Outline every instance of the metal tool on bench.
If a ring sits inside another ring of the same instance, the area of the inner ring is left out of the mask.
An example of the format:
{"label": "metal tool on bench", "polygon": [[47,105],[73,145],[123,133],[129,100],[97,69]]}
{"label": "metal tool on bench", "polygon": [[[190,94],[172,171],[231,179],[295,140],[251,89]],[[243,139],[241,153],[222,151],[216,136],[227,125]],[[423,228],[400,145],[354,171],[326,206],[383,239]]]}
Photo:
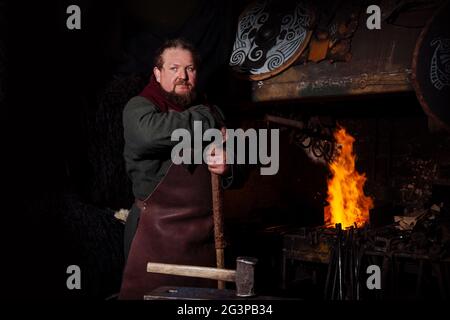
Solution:
{"label": "metal tool on bench", "polygon": [[186,265],[182,265],[158,263],[149,262],[147,265],[147,272],[159,273],[164,274],[183,276],[203,278],[236,283],[236,295],[239,297],[251,297],[255,295],[254,288],[255,270],[255,266],[257,262],[257,258],[245,257],[238,257],[236,261],[236,270],[205,267]]}

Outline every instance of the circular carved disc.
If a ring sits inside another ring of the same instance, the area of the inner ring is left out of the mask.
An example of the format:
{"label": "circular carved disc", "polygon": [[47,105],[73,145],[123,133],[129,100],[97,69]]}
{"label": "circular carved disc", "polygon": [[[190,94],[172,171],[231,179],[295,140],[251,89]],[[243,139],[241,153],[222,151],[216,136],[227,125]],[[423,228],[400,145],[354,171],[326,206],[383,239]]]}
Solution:
{"label": "circular carved disc", "polygon": [[445,5],[440,8],[427,23],[418,38],[413,56],[412,73],[412,83],[419,101],[426,114],[441,126],[450,131],[450,29],[447,22],[450,21],[450,2],[447,1]]}
{"label": "circular carved disc", "polygon": [[252,4],[240,15],[236,37],[229,63],[234,72],[241,77],[251,80],[263,80],[279,73],[294,63],[304,50],[309,42],[312,32],[310,28],[314,19],[313,11],[306,7],[302,1],[281,1],[259,0]]}

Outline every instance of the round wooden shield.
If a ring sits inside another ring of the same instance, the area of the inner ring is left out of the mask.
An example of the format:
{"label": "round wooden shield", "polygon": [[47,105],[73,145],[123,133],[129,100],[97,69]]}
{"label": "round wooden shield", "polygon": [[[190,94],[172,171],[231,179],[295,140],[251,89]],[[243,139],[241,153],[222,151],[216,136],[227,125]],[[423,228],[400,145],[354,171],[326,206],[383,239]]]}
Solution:
{"label": "round wooden shield", "polygon": [[246,79],[253,80],[262,80],[275,75],[289,67],[302,53],[309,42],[312,33],[311,28],[314,18],[313,11],[306,6],[303,1],[282,1],[260,0],[251,4],[241,15],[239,19],[237,32],[229,64],[236,74]]}
{"label": "round wooden shield", "polygon": [[442,127],[450,131],[450,30],[449,26],[450,16],[450,3],[448,0],[433,16],[427,23],[418,38],[413,56],[412,73],[412,83],[418,99],[426,114]]}

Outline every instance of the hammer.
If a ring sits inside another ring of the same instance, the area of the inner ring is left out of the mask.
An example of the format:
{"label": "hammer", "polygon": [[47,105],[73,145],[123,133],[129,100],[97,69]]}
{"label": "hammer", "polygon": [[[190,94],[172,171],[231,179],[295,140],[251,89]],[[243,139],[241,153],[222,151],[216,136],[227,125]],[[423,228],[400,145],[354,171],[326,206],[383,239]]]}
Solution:
{"label": "hammer", "polygon": [[[222,190],[220,186],[220,178],[217,174],[211,173],[212,193],[213,214],[214,228],[215,241],[216,257],[216,264],[217,268],[224,269],[224,251],[225,245],[223,227],[224,220],[223,213],[223,195]],[[224,289],[225,285],[223,281],[219,280],[218,285],[218,289]]]}
{"label": "hammer", "polygon": [[149,262],[147,265],[147,272],[193,277],[210,279],[215,280],[231,282],[235,282],[236,286],[236,295],[240,297],[250,297],[255,295],[254,290],[254,271],[257,260],[256,258],[246,257],[238,257],[236,261],[236,270],[214,268],[210,267],[205,267],[186,265],[182,265],[158,263]]}
{"label": "hammer", "polygon": [[[222,189],[220,185],[220,176],[211,172],[212,199],[213,212],[214,232],[215,238],[216,260],[216,267],[221,269],[225,268],[224,261],[224,252],[225,244],[223,226],[224,222],[223,209],[223,193]],[[223,137],[223,144],[226,140],[226,128],[222,126],[221,130]],[[224,281],[218,280],[218,289],[224,289],[225,285]]]}

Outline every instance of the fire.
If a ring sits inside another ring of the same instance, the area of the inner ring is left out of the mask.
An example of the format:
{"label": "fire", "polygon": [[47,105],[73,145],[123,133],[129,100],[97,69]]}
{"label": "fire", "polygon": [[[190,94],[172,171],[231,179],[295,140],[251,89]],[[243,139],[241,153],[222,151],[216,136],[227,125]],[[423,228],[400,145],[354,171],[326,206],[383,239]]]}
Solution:
{"label": "fire", "polygon": [[337,223],[341,223],[343,228],[351,226],[355,224],[359,227],[363,226],[369,219],[369,211],[373,206],[373,198],[364,195],[363,187],[366,181],[365,173],[359,174],[355,168],[355,161],[356,157],[353,152],[353,144],[355,140],[344,128],[339,128],[334,134],[337,144],[341,146],[340,153],[336,158],[329,166],[332,175],[328,182],[328,194],[327,201],[329,204],[325,209],[325,222],[327,226],[333,226]]}

